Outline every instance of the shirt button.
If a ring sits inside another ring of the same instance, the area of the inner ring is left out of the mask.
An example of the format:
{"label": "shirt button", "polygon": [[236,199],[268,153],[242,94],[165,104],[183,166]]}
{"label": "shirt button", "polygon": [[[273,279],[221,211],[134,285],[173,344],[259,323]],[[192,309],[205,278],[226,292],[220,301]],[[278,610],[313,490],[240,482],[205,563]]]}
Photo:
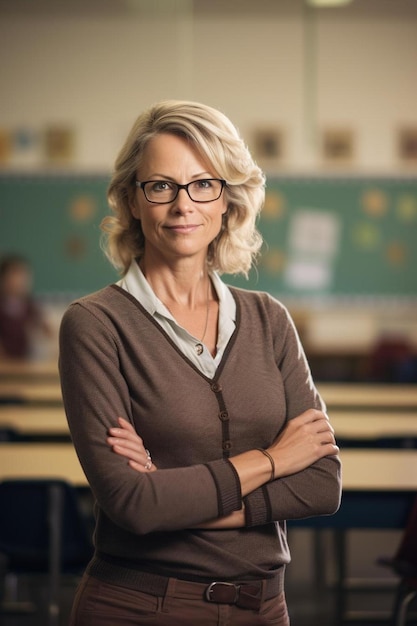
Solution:
{"label": "shirt button", "polygon": [[195,345],[196,354],[199,356],[203,353],[204,349],[203,345],[200,343],[199,343]]}

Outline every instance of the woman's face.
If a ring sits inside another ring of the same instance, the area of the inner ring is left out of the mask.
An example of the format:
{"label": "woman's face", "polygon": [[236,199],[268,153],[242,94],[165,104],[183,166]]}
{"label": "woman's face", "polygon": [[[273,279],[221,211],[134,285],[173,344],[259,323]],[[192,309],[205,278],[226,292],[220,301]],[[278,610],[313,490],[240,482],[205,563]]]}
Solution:
{"label": "woman's face", "polygon": [[[180,190],[175,200],[167,204],[153,204],[147,200],[142,189],[138,187],[132,207],[134,217],[141,220],[141,225],[145,240],[145,260],[173,262],[183,258],[193,258],[202,262],[205,260],[209,244],[215,239],[221,229],[222,217],[227,208],[224,191],[217,200],[201,203],[192,200],[185,189]],[[143,165],[137,170],[137,180],[141,182],[150,181],[166,181],[183,184],[202,179],[219,178],[215,171],[204,161],[186,139],[170,134],[159,134],[148,143],[143,156]]]}

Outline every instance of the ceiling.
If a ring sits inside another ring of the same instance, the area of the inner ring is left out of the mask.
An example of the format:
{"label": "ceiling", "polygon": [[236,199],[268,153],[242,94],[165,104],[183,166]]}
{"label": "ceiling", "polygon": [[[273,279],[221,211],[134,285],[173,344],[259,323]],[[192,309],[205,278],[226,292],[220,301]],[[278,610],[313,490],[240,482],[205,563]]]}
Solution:
{"label": "ceiling", "polygon": [[[306,5],[304,0],[146,0],[0,0],[0,15],[29,15],[35,18],[47,15],[88,16],[98,15],[107,16],[118,16],[127,15],[131,13],[166,12],[192,11],[196,15],[245,15],[251,16],[260,15],[288,16],[300,14]],[[338,8],[321,8],[313,10],[329,14],[336,13],[342,13],[347,16],[362,16],[366,18],[376,16],[390,18],[417,18],[417,0],[352,0],[351,3]]]}

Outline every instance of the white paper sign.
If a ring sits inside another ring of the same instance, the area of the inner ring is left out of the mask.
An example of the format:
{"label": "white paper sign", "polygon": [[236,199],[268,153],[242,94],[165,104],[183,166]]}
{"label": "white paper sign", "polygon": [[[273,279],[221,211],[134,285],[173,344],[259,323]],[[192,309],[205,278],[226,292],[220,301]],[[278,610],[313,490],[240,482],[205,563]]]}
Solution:
{"label": "white paper sign", "polygon": [[339,247],[341,222],[334,214],[319,210],[306,208],[297,211],[292,218],[289,233],[289,251],[288,260],[285,272],[285,281],[291,287],[298,290],[307,290],[318,291],[330,289],[333,278],[333,263]]}

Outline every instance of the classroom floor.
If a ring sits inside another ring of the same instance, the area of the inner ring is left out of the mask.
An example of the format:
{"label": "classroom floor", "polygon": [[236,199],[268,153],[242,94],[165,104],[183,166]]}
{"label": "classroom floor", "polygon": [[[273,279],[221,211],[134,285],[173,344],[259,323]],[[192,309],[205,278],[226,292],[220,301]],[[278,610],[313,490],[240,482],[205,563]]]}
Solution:
{"label": "classroom floor", "polygon": [[[310,585],[300,586],[298,583],[296,589],[291,583],[287,585],[287,598],[291,619],[291,626],[341,626],[336,617],[336,604],[334,590],[327,588],[319,591]],[[348,624],[352,626],[389,626],[389,610],[392,605],[393,590],[386,592],[361,592],[356,598],[352,595],[352,607],[356,609],[362,609],[367,611],[383,609],[387,611],[386,615],[372,618],[368,615],[367,619],[356,619],[343,622],[343,626]],[[0,615],[0,626],[47,626],[48,622],[44,611],[39,611],[20,615],[6,614]],[[66,580],[61,593],[61,605],[60,626],[68,626],[68,618],[76,582],[75,580]],[[31,599],[36,603],[40,598],[44,599],[45,593],[41,585],[36,583],[32,580],[25,589],[25,583],[22,590],[25,600]],[[417,615],[415,612],[407,623],[410,626],[417,623]]]}

